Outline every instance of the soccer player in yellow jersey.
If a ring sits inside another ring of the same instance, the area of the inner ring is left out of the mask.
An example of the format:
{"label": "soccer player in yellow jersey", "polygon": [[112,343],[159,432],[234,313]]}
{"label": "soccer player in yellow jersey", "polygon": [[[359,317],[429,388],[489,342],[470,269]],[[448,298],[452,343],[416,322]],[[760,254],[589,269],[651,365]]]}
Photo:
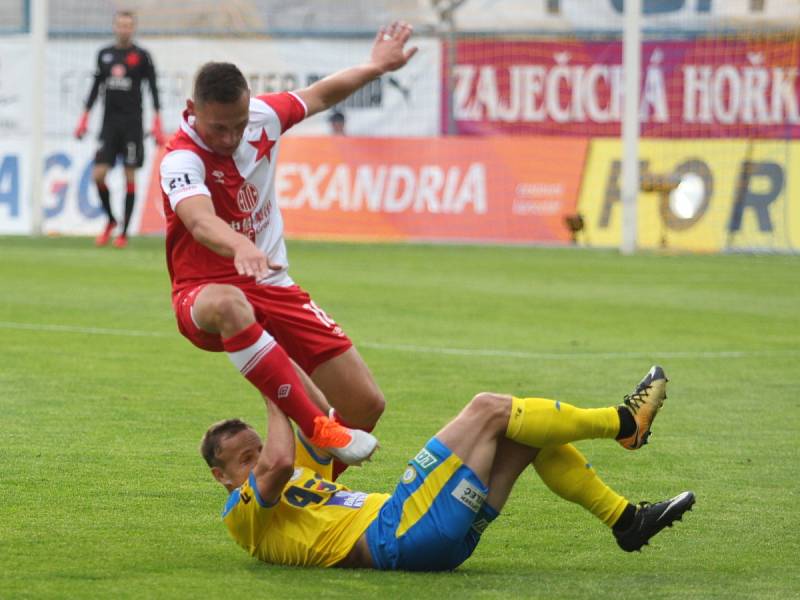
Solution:
{"label": "soccer player in yellow jersey", "polygon": [[656,504],[641,503],[636,507],[605,485],[571,441],[595,438],[615,439],[625,448],[635,450],[647,443],[652,422],[666,397],[666,378],[661,367],[654,366],[620,406],[587,410],[553,400],[480,393],[410,461],[393,494],[356,492],[331,481],[331,460],[294,432],[287,418],[271,401],[268,406],[268,433],[265,444],[252,427],[236,418],[215,424],[205,434],[200,449],[215,478],[231,493],[222,515],[231,535],[249,554],[272,564],[436,571],[454,569],[471,555],[485,529],[498,515],[518,477],[531,464],[548,487],[562,498],[580,504],[611,528],[619,545],[626,551],[639,550],[650,538],[689,511],[696,500],[690,491]]}

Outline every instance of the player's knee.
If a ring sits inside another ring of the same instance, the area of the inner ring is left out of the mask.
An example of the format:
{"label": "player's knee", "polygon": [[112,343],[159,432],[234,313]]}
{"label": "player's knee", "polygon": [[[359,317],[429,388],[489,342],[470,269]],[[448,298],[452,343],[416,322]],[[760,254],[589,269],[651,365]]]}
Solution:
{"label": "player's knee", "polygon": [[373,389],[368,392],[365,397],[363,403],[364,425],[370,428],[374,427],[384,412],[386,403],[385,398],[379,389]]}
{"label": "player's knee", "polygon": [[357,402],[353,403],[348,407],[341,410],[337,408],[337,413],[343,418],[347,425],[359,429],[372,430],[376,425],[385,410],[385,398],[378,388],[360,392],[357,396]]}
{"label": "player's knee", "polygon": [[468,410],[472,413],[483,423],[490,424],[505,425],[508,421],[510,412],[511,400],[509,396],[505,395],[488,392],[481,392],[473,397],[468,406]]}
{"label": "player's knee", "polygon": [[228,325],[239,323],[246,321],[250,321],[254,318],[252,307],[242,292],[237,288],[230,286],[219,286],[218,289],[213,290],[213,294],[208,301],[208,305],[213,319],[221,329]]}

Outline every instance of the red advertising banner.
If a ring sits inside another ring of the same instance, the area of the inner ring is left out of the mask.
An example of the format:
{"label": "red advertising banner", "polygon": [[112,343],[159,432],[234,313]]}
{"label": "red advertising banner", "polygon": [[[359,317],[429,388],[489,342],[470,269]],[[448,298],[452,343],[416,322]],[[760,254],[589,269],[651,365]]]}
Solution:
{"label": "red advertising banner", "polygon": [[[571,239],[563,218],[575,212],[588,144],[587,138],[515,137],[408,138],[288,137],[282,141],[275,180],[276,195],[289,237],[361,240],[438,240],[515,243],[562,243]],[[163,214],[156,167],[141,223],[143,233],[163,230]]]}
{"label": "red advertising banner", "polygon": [[[452,103],[453,119],[457,134],[500,134],[606,136],[619,136],[623,105],[622,42],[475,40],[457,41],[451,86],[445,63],[443,89],[450,92],[443,97],[443,132],[448,128],[448,103]],[[800,135],[800,82],[797,75],[800,64],[800,36],[744,39],[741,35],[723,38],[643,43],[641,104],[642,135],[648,137],[741,137],[793,139]],[[448,57],[446,46],[441,56]]]}

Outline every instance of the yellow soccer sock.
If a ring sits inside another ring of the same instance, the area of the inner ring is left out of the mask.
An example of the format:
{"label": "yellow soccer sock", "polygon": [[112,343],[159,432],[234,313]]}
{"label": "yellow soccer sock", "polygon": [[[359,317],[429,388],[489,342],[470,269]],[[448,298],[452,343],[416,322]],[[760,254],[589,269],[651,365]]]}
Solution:
{"label": "yellow soccer sock", "polygon": [[525,445],[540,448],[560,445],[583,439],[606,438],[614,438],[619,433],[620,419],[616,408],[582,409],[569,404],[542,398],[514,398],[512,400],[512,409],[506,433],[506,437]]}
{"label": "yellow soccer sock", "polygon": [[533,465],[542,480],[554,493],[567,500],[578,504],[586,509],[610,528],[614,525],[628,505],[628,501],[605,485],[582,454],[571,444],[543,448],[533,461]]}

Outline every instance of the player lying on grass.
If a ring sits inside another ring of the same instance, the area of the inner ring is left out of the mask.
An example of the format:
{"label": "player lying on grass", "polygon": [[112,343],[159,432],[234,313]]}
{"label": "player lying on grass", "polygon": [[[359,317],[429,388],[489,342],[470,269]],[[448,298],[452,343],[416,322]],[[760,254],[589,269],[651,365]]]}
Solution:
{"label": "player lying on grass", "polygon": [[654,366],[619,407],[583,409],[553,400],[480,393],[411,460],[393,494],[356,492],[330,480],[331,458],[310,445],[299,432],[296,439],[289,421],[274,403],[269,403],[268,433],[265,445],[254,429],[236,418],[215,424],[204,435],[200,450],[216,479],[231,493],[222,516],[234,540],[253,556],[272,564],[436,571],[455,569],[472,554],[484,530],[499,514],[519,476],[531,463],[545,484],[562,498],[580,504],[611,528],[619,546],[626,551],[639,550],[654,535],[677,520],[695,503],[693,492],[685,492],[657,504],[641,503],[636,507],[605,485],[571,442],[583,439],[614,438],[624,447],[635,451],[647,442],[653,420],[666,397],[666,378],[661,367]]}

